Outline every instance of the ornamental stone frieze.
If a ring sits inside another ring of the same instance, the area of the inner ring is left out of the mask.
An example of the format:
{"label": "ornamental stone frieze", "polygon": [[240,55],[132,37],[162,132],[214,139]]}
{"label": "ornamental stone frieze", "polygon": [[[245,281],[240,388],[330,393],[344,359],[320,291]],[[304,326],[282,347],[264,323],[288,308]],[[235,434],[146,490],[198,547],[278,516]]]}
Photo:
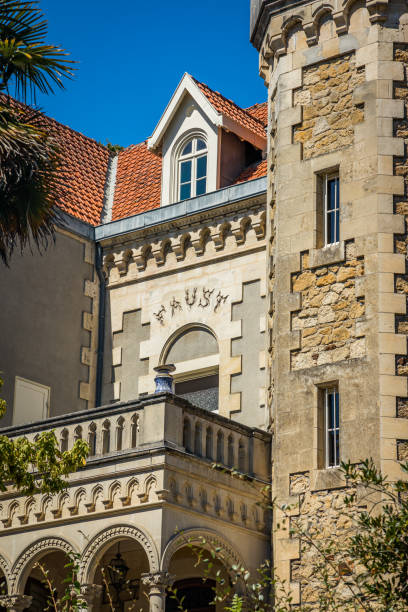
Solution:
{"label": "ornamental stone frieze", "polygon": [[183,227],[178,230],[170,229],[166,232],[144,236],[109,249],[104,255],[103,264],[105,274],[109,281],[115,283],[128,276],[132,264],[133,275],[146,275],[160,272],[167,264],[182,265],[194,263],[194,259],[204,256],[214,257],[220,253],[231,254],[237,249],[254,247],[259,247],[265,236],[265,211],[258,207],[253,210],[224,216],[216,221],[209,219],[201,223],[196,222],[187,227]]}

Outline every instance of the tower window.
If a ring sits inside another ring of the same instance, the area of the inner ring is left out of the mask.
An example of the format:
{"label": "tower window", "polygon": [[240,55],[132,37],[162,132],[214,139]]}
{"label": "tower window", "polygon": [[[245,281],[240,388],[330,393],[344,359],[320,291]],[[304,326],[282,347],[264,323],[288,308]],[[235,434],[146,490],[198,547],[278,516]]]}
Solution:
{"label": "tower window", "polygon": [[327,245],[333,244],[339,242],[340,238],[339,231],[339,214],[340,210],[339,205],[339,178],[338,174],[326,174],[324,178],[324,244]]}
{"label": "tower window", "polygon": [[325,441],[326,467],[336,467],[340,465],[340,419],[339,393],[337,387],[332,387],[324,389],[324,405],[325,427]]}
{"label": "tower window", "polygon": [[205,142],[202,138],[195,137],[187,142],[184,146],[179,157],[178,166],[179,199],[180,201],[204,194],[206,193],[207,183],[207,146]]}

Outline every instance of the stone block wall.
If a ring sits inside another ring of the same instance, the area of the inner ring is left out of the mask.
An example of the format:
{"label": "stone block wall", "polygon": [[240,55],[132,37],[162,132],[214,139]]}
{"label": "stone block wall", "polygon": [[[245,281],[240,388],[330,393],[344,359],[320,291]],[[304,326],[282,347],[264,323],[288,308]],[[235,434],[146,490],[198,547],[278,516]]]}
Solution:
{"label": "stone block wall", "polygon": [[302,256],[302,271],[292,275],[292,291],[301,293],[301,309],[291,313],[291,330],[299,333],[300,348],[291,352],[291,369],[296,370],[340,361],[344,359],[363,357],[365,353],[365,337],[361,338],[358,323],[365,312],[364,296],[356,296],[356,280],[364,275],[364,263],[362,257],[355,257],[355,243],[349,243],[346,247],[346,260],[338,264],[310,269],[308,253]]}
{"label": "stone block wall", "polygon": [[294,127],[294,142],[303,143],[303,158],[308,159],[315,156],[348,146],[354,141],[354,126],[364,120],[364,111],[353,103],[353,92],[356,86],[364,82],[364,69],[356,66],[354,54],[347,55],[308,67],[303,70],[303,86],[294,91],[294,105],[302,107],[302,121],[299,125]]}

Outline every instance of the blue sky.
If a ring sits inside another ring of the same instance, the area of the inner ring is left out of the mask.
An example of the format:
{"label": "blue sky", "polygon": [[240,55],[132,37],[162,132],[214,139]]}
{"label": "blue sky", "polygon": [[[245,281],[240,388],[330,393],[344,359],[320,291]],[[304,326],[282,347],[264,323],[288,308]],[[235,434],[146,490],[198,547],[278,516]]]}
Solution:
{"label": "blue sky", "polygon": [[75,80],[66,82],[66,90],[51,96],[39,96],[38,103],[47,114],[79,131],[104,143],[109,142],[125,146],[142,141],[150,135],[184,72],[188,72],[243,107],[266,100],[266,89],[258,74],[258,54],[249,41],[249,0],[40,0],[40,5],[49,22],[48,42],[59,45],[70,51],[71,57],[79,62]]}

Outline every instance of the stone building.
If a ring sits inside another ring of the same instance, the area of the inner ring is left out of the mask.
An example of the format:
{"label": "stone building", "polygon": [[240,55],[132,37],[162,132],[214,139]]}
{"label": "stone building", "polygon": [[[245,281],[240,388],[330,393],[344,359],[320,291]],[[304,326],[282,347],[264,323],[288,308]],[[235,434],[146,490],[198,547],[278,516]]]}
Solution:
{"label": "stone building", "polygon": [[[332,0],[283,3],[268,0],[251,0],[251,38],[260,53],[260,71],[268,89],[269,119],[268,184],[267,188],[268,300],[268,403],[274,423],[272,489],[279,502],[300,501],[298,513],[311,513],[320,530],[336,531],[333,509],[344,485],[336,467],[341,459],[357,462],[370,456],[390,478],[402,475],[397,459],[406,458],[408,432],[407,409],[407,279],[406,260],[408,196],[407,187],[408,5],[397,1]],[[313,600],[306,560],[302,559],[298,540],[277,535],[273,541],[274,557],[280,576],[290,581],[295,603]]]}
{"label": "stone building", "polygon": [[[278,531],[271,539],[271,526],[258,505],[264,484],[272,482],[272,494],[282,503],[298,503],[298,513],[309,513],[320,529],[336,529],[333,510],[344,487],[338,468],[341,459],[355,461],[371,456],[390,477],[401,475],[397,460],[408,456],[406,216],[408,212],[406,140],[408,136],[408,6],[397,1],[331,0],[279,3],[274,0],[251,0],[251,40],[260,53],[260,70],[267,86],[268,102],[244,109],[185,74],[150,139],[113,155],[103,146],[47,118],[49,129],[57,136],[72,185],[62,203],[63,225],[57,228],[57,242],[43,255],[14,256],[10,270],[1,270],[5,293],[0,314],[3,344],[0,362],[9,409],[6,435],[34,437],[45,429],[54,428],[63,450],[80,437],[89,441],[91,452],[86,467],[71,477],[67,491],[56,497],[18,498],[10,491],[0,496],[0,569],[7,592],[1,603],[9,610],[40,610],[45,595],[35,563],[39,560],[52,570],[54,583],[60,584],[66,552],[73,550],[81,555],[80,582],[92,610],[109,610],[101,575],[116,555],[125,560],[132,592],[121,593],[125,611],[134,600],[143,610],[173,610],[165,586],[175,584],[187,597],[190,612],[210,611],[208,589],[201,581],[186,540],[222,547],[221,572],[232,562],[254,571],[263,559],[273,557],[280,577],[288,581],[296,604],[313,600],[313,591],[298,541]],[[174,364],[175,394],[155,392],[155,367]],[[247,479],[235,479],[230,468],[251,476]],[[210,469],[213,461],[225,465],[225,470]]]}
{"label": "stone building", "polygon": [[[91,451],[85,468],[71,476],[68,489],[60,495],[25,498],[10,490],[0,496],[0,573],[5,594],[0,597],[1,609],[43,611],[47,597],[38,563],[49,569],[51,581],[61,593],[67,552],[81,554],[80,582],[90,610],[110,610],[103,574],[112,563],[126,563],[126,585],[111,593],[117,610],[174,610],[174,601],[166,597],[166,586],[175,584],[190,610],[213,610],[211,582],[203,585],[189,542],[223,548],[225,556],[213,571],[238,563],[253,572],[270,553],[269,520],[258,505],[263,487],[270,482],[270,437],[265,396],[266,247],[265,236],[266,170],[266,102],[244,110],[186,73],[182,79],[149,140],[112,155],[104,146],[46,117],[45,124],[58,141],[69,184],[60,205],[62,217],[55,241],[43,255],[28,253],[14,255],[9,269],[1,269],[2,305],[0,316],[2,340],[0,364],[8,408],[2,433],[34,439],[41,431],[53,428],[63,451],[80,438],[88,441]],[[155,391],[155,367],[175,364],[175,395]],[[249,476],[246,480],[234,477],[231,468]],[[225,466],[224,471],[211,469],[214,462]]]}

